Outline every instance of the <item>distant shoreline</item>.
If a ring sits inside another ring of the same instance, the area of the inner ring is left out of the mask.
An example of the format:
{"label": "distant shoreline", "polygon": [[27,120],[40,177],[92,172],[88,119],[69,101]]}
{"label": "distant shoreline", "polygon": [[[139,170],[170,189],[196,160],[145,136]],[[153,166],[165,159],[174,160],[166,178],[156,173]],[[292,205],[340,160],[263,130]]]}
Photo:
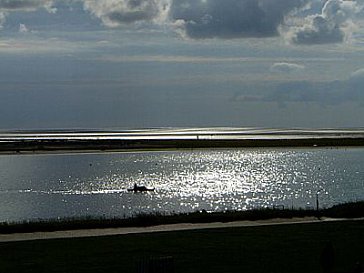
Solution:
{"label": "distant shoreline", "polygon": [[282,130],[278,131],[270,130],[237,130],[228,129],[224,130],[210,129],[189,131],[183,130],[171,130],[165,129],[165,130],[105,132],[99,132],[95,131],[87,132],[80,131],[72,132],[61,131],[59,132],[47,131],[31,132],[16,132],[0,133],[0,153],[41,153],[64,152],[97,152],[130,151],[176,149],[248,148],[303,147],[357,147],[364,146],[364,131],[360,129],[356,130],[332,130],[328,129],[316,130]]}

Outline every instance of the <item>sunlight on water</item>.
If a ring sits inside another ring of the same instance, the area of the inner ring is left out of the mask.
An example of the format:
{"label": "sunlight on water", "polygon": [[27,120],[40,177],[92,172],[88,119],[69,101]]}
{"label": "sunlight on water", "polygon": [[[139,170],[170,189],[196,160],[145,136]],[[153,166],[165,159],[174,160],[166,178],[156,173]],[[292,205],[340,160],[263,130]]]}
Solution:
{"label": "sunlight on water", "polygon": [[[270,207],[280,205],[287,207],[313,207],[318,190],[321,206],[330,206],[337,203],[360,199],[364,198],[364,174],[362,168],[364,157],[364,149],[252,149],[246,150],[232,149],[230,150],[189,150],[169,152],[128,153],[110,154],[4,156],[0,156],[0,178],[2,182],[0,188],[0,220],[19,220],[37,218],[48,218],[92,215],[97,216],[124,216],[144,212],[164,212],[168,213],[200,210],[215,211],[234,209],[243,210],[259,207]],[[155,192],[134,194],[126,191],[135,183],[155,188]]]}

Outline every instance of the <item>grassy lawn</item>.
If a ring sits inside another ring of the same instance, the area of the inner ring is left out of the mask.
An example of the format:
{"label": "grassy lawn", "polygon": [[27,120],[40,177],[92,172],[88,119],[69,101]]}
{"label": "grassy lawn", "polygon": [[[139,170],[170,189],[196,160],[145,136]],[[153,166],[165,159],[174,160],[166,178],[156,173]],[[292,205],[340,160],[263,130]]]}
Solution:
{"label": "grassy lawn", "polygon": [[270,226],[172,232],[89,238],[48,240],[4,243],[0,243],[0,266],[1,272],[69,272],[136,272],[136,265],[139,260],[149,257],[174,256],[175,273],[206,272],[210,273],[219,272],[303,272],[308,273],[321,272],[319,260],[321,251],[327,241],[331,241],[335,249],[335,272],[350,272],[357,261],[364,263],[364,221],[350,221],[344,222]]}

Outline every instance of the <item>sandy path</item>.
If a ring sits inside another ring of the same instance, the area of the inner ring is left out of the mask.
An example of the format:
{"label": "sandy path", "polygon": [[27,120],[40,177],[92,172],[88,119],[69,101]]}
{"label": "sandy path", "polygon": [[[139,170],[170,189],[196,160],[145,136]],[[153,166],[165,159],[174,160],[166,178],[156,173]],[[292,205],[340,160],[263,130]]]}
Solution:
{"label": "sandy path", "polygon": [[174,231],[192,230],[207,229],[222,228],[247,227],[273,225],[301,224],[304,223],[314,223],[326,221],[341,221],[345,219],[332,219],[328,218],[319,220],[313,217],[307,217],[305,218],[279,219],[252,221],[241,221],[222,223],[221,222],[192,224],[188,223],[168,225],[163,225],[147,227],[116,228],[96,229],[75,230],[67,231],[43,232],[27,233],[5,234],[0,234],[0,242],[11,242],[20,241],[41,240],[50,239],[71,238],[76,238],[89,237],[104,236],[121,235],[143,233],[163,232]]}

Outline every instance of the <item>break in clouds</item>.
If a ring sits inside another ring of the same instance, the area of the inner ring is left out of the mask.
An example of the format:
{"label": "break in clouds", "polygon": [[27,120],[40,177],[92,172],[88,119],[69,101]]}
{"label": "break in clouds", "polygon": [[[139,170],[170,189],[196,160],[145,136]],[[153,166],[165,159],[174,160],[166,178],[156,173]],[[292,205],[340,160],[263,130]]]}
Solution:
{"label": "break in clouds", "polygon": [[6,16],[11,12],[18,11],[22,11],[29,12],[34,11],[38,9],[43,8],[52,13],[56,12],[56,8],[53,7],[53,0],[0,0],[0,30],[6,21]]}
{"label": "break in clouds", "polygon": [[[343,42],[350,37],[355,28],[355,20],[362,8],[358,1],[351,0],[225,0],[94,0],[0,0],[0,25],[6,21],[6,15],[12,11],[32,11],[43,7],[50,12],[56,12],[57,3],[66,3],[70,5],[77,3],[82,3],[83,7],[90,15],[99,19],[105,27],[116,27],[140,23],[147,27],[151,25],[162,25],[178,32],[191,39],[201,39],[218,38],[225,39],[255,37],[268,37],[281,36],[292,43],[299,44],[322,44]],[[315,8],[318,4],[322,6],[319,11]]]}
{"label": "break in clouds", "polygon": [[[287,103],[294,102],[316,103],[324,106],[327,105],[338,105],[347,102],[353,102],[361,104],[364,100],[364,95],[362,91],[362,87],[364,83],[364,69],[360,69],[353,72],[347,79],[323,82],[299,81],[293,81],[284,83],[280,83],[271,86],[272,89],[264,95],[249,96],[243,95],[239,95],[234,98],[235,100],[249,102],[275,102],[282,106],[283,106]],[[294,64],[290,65],[290,70]],[[288,68],[287,64],[285,64],[286,68]],[[279,65],[275,68],[283,66]]]}

